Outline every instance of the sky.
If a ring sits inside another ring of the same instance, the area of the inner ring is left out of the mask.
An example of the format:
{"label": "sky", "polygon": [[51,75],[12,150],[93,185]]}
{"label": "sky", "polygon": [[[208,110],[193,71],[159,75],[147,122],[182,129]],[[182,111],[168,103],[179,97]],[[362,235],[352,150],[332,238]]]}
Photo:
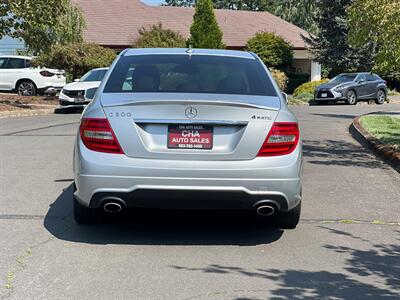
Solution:
{"label": "sky", "polygon": [[163,3],[166,1],[160,0],[143,0],[141,1],[149,5],[158,5]]}

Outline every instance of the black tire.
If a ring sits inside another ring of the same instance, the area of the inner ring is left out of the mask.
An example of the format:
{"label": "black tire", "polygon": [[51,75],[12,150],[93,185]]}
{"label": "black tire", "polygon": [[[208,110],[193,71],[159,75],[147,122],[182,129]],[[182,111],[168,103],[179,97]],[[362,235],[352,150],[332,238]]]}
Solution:
{"label": "black tire", "polygon": [[387,96],[384,90],[383,89],[379,89],[381,90],[378,90],[377,94],[377,98],[375,99],[375,103],[379,105],[383,105],[386,101]]}
{"label": "black tire", "polygon": [[35,84],[32,81],[28,80],[23,80],[19,82],[18,83],[16,87],[16,88],[18,95],[23,96],[35,96],[37,92]]}
{"label": "black tire", "polygon": [[296,207],[289,211],[285,212],[278,212],[274,215],[272,217],[272,223],[273,227],[281,229],[295,229],[297,226],[300,220],[301,210],[301,201]]}
{"label": "black tire", "polygon": [[100,212],[99,209],[89,208],[82,205],[77,201],[74,196],[74,204],[73,206],[74,218],[77,224],[97,224],[101,222],[102,218],[101,210]]}
{"label": "black tire", "polygon": [[347,104],[352,105],[356,105],[357,103],[357,95],[355,91],[353,90],[349,90],[347,93]]}

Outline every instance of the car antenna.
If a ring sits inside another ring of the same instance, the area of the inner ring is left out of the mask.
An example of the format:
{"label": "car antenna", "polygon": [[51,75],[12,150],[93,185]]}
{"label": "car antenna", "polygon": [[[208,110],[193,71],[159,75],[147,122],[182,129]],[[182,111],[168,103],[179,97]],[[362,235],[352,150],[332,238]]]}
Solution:
{"label": "car antenna", "polygon": [[189,48],[186,50],[186,54],[187,52],[189,54],[189,58],[193,52],[193,49],[191,44],[189,44]]}

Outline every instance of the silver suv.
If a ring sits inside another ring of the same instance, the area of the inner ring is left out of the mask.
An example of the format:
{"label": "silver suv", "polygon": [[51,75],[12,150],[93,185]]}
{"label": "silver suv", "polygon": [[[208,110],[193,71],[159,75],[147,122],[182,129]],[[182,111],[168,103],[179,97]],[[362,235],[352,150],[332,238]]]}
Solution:
{"label": "silver suv", "polygon": [[301,206],[301,189],[302,151],[301,140],[297,119],[287,107],[285,99],[265,66],[254,53],[237,51],[193,49],[130,49],[122,52],[111,66],[100,86],[94,100],[83,113],[74,153],[74,176],[75,180],[74,207],[75,220],[80,224],[98,222],[104,214],[117,214],[128,206],[138,208],[252,210],[257,218],[269,220],[278,228],[295,228],[299,221]]}

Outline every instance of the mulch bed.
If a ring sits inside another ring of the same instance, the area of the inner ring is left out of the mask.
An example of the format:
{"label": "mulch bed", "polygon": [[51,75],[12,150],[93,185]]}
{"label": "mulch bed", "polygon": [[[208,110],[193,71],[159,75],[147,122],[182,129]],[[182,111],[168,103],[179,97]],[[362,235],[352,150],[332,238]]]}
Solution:
{"label": "mulch bed", "polygon": [[21,96],[14,94],[10,94],[0,93],[0,118],[19,117],[50,114],[54,112],[58,105],[58,97],[54,96],[50,97],[48,96],[37,96],[31,97],[25,96]]}
{"label": "mulch bed", "polygon": [[58,103],[58,97],[56,96],[21,96],[14,94],[1,94],[0,92],[0,104],[36,104],[53,105],[57,105]]}
{"label": "mulch bed", "polygon": [[24,109],[16,106],[15,106],[7,104],[4,104],[0,103],[0,112],[8,111],[12,111],[21,110]]}

